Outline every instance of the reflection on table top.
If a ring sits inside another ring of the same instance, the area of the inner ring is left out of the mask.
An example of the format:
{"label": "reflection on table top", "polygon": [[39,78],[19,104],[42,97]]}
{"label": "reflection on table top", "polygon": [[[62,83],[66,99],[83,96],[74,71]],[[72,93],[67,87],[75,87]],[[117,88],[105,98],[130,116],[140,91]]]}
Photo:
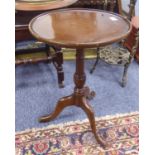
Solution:
{"label": "reflection on table top", "polygon": [[105,45],[114,42],[118,41],[124,38],[130,33],[131,29],[131,25],[129,21],[123,17],[112,13],[103,11],[86,9],[65,9],[67,10],[62,10],[51,12],[45,13],[39,16],[38,16],[32,20],[29,26],[31,33],[39,40],[44,42],[58,45],[64,47],[95,47],[99,45]]}

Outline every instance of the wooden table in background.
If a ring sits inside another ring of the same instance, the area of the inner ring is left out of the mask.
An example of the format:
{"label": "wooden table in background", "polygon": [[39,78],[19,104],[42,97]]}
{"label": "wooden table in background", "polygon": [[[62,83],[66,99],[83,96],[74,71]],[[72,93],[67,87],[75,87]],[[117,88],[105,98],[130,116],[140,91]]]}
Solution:
{"label": "wooden table in background", "polygon": [[77,2],[77,0],[16,0],[15,3],[16,14],[15,15],[15,22],[16,28],[15,26],[16,35],[15,37],[16,41],[21,41],[26,40],[33,39],[33,38],[30,34],[28,30],[28,25],[31,19],[38,15],[39,14],[43,13],[43,11],[53,10],[62,8],[67,7]]}
{"label": "wooden table in background", "polygon": [[[16,0],[15,7],[16,11],[15,20],[15,40],[16,42],[21,41],[31,40],[34,39],[32,35],[31,36],[28,29],[28,25],[31,19],[42,12],[42,11],[53,10],[63,8],[68,6],[71,5],[77,1],[78,0]],[[60,48],[56,48],[55,46],[52,46],[55,52],[54,56],[52,55],[50,51],[50,47],[46,44],[47,45],[43,48],[34,48],[25,50],[21,49],[22,50],[16,50],[16,55],[23,55],[29,53],[41,52],[45,53],[46,56],[33,59],[35,58],[30,58],[16,59],[16,65],[26,64],[30,63],[47,62],[53,62],[54,65],[56,69],[58,77],[58,83],[60,88],[65,86],[64,85],[63,80],[64,82],[64,74],[62,66],[63,62],[63,56]]]}

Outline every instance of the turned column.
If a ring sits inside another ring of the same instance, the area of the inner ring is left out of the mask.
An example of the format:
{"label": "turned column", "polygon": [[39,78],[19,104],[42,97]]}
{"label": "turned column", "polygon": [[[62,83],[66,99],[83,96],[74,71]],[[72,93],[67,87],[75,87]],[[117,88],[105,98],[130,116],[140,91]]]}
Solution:
{"label": "turned column", "polygon": [[77,49],[76,52],[76,68],[74,76],[75,90],[76,91],[80,91],[84,86],[86,80],[86,76],[84,70],[84,50],[82,49]]}

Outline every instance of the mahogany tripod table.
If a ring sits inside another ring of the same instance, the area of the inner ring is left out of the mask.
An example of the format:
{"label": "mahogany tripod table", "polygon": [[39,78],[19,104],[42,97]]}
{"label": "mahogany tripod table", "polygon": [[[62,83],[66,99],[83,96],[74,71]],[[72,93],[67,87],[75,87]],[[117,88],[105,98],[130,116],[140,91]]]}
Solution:
{"label": "mahogany tripod table", "polygon": [[91,127],[93,133],[98,143],[105,147],[106,145],[104,141],[97,133],[95,122],[95,118],[93,110],[91,106],[90,106],[86,97],[86,94],[88,94],[89,89],[84,86],[86,80],[86,76],[84,70],[84,49],[86,48],[104,46],[112,43],[117,42],[127,37],[131,30],[131,25],[129,21],[125,18],[119,15],[109,12],[91,9],[62,9],[64,10],[59,10],[52,12],[48,12],[40,15],[31,20],[29,27],[30,31],[34,37],[40,41],[44,42],[50,45],[59,46],[57,47],[76,48],[76,68],[74,76],[74,80],[75,86],[74,91],[71,95],[63,97],[58,101],[55,110],[50,115],[44,116],[39,119],[40,122],[47,122],[56,118],[64,108],[70,106],[74,105],[79,107],[83,109],[83,111],[87,114]]}

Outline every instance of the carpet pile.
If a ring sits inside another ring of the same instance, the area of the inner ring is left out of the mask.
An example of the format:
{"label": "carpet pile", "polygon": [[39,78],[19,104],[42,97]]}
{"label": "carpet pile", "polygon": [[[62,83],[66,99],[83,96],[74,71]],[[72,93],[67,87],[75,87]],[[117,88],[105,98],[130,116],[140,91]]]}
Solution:
{"label": "carpet pile", "polygon": [[97,143],[91,131],[90,126],[88,120],[79,121],[56,125],[49,126],[45,128],[36,129],[32,129],[21,132],[16,132],[16,155],[138,155],[139,138],[139,124],[138,117],[139,115],[137,111],[133,113],[125,114],[111,116],[101,117],[96,119],[96,123],[98,131],[98,133],[107,143],[111,143],[111,146],[104,149]]}

